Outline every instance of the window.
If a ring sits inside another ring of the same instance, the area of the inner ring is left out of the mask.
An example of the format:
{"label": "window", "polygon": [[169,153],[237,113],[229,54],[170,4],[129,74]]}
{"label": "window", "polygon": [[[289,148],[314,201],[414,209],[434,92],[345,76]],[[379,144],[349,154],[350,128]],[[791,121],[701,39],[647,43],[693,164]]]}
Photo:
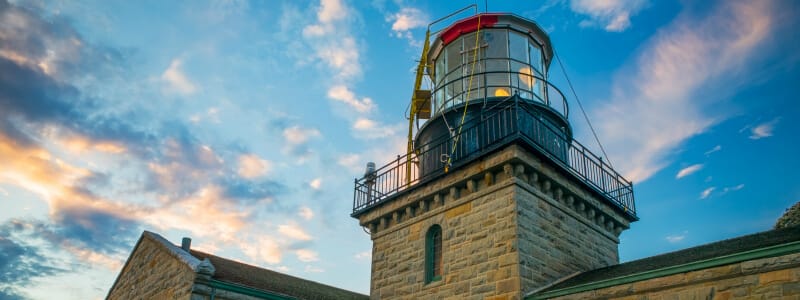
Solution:
{"label": "window", "polygon": [[428,230],[426,235],[425,254],[425,282],[428,283],[435,281],[441,280],[442,272],[442,231],[440,225],[433,225]]}

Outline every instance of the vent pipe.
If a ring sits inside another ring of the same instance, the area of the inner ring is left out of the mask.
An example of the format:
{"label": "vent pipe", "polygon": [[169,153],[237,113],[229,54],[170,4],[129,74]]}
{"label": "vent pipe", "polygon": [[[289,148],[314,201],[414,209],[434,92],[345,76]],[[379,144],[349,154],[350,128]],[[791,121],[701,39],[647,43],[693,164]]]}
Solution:
{"label": "vent pipe", "polygon": [[181,248],[185,251],[188,252],[190,251],[191,243],[191,238],[185,237],[183,237],[182,240]]}

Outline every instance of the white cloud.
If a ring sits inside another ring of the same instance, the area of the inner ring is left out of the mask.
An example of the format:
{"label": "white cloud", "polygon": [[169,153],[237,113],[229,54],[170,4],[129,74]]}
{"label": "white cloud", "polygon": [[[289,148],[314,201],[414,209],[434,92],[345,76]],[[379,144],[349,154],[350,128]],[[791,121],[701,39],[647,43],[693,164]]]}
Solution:
{"label": "white cloud", "polygon": [[324,272],[324,269],[316,267],[309,266],[307,265],[304,270],[307,273],[320,273]]}
{"label": "white cloud", "polygon": [[335,85],[329,89],[327,94],[329,98],[346,104],[360,113],[366,113],[375,109],[375,105],[371,99],[367,97],[361,98],[363,99],[358,99],[353,92],[349,90],[346,86],[342,85]]}
{"label": "white cloud", "polygon": [[647,5],[647,1],[643,0],[571,0],[570,7],[573,11],[581,14],[588,15],[589,19],[582,21],[579,25],[583,27],[596,26],[602,27],[607,31],[618,32],[623,31],[631,26],[630,18],[641,10]]}
{"label": "white cloud", "polygon": [[688,167],[681,169],[676,175],[676,179],[679,179],[692,174],[698,171],[703,168],[703,164],[695,164]]}
{"label": "white cloud", "polygon": [[347,9],[342,5],[341,1],[337,0],[321,0],[317,15],[318,19],[321,23],[327,23],[343,19],[348,16]]}
{"label": "white cloud", "polygon": [[746,68],[751,66],[772,28],[770,3],[766,1],[748,2],[723,2],[707,17],[697,20],[684,13],[645,44],[634,65],[620,71],[611,88],[612,98],[592,113],[599,122],[597,128],[616,167],[630,180],[642,181],[669,164],[670,156],[686,140],[704,131],[725,116],[709,116],[704,108],[724,99],[707,93],[719,89],[723,84],[728,92],[747,85],[730,83],[744,80],[748,73]]}
{"label": "white cloud", "polygon": [[322,183],[322,179],[320,178],[315,178],[309,182],[309,187],[310,187],[315,190],[319,190],[321,187]]}
{"label": "white cloud", "polygon": [[314,217],[314,213],[313,212],[310,208],[306,206],[302,206],[299,210],[298,215],[302,218],[306,220],[310,220]]}
{"label": "white cloud", "polygon": [[404,7],[399,12],[389,15],[385,20],[392,23],[391,28],[394,36],[407,39],[412,46],[422,46],[420,42],[414,41],[413,37],[409,31],[416,28],[425,28],[428,23],[428,17],[424,12],[416,8]]}
{"label": "white cloud", "polygon": [[716,188],[717,187],[709,187],[701,192],[700,199],[704,199],[708,198],[711,194]]}
{"label": "white cloud", "polygon": [[729,192],[736,191],[743,189],[745,185],[744,184],[740,184],[732,187],[727,187],[723,188],[722,193],[724,194]]}
{"label": "white cloud", "polygon": [[353,123],[353,128],[356,132],[356,136],[362,138],[368,139],[383,138],[395,135],[398,131],[402,130],[403,124],[399,124],[392,126],[380,124],[370,119],[366,118],[359,118]]}
{"label": "white cloud", "polygon": [[313,239],[312,236],[307,233],[301,228],[297,224],[291,223],[290,224],[286,224],[278,226],[278,232],[283,235],[292,239],[304,241],[309,241]]}
{"label": "white cloud", "polygon": [[715,152],[717,152],[721,150],[721,145],[716,145],[716,146],[709,150],[704,153],[707,156]]}
{"label": "white cloud", "polygon": [[684,234],[670,235],[664,238],[670,243],[676,243],[681,241],[685,239],[686,235],[686,232],[682,233]]}
{"label": "white cloud", "polygon": [[239,247],[242,249],[243,253],[252,259],[266,262],[270,264],[276,264],[281,262],[282,254],[281,246],[273,240],[269,238],[260,238],[254,243],[239,243]]}
{"label": "white cloud", "polygon": [[748,138],[755,140],[764,138],[772,136],[776,125],[780,119],[776,118],[768,122],[760,124],[752,128],[751,129],[751,134]]}
{"label": "white cloud", "polygon": [[182,62],[180,59],[173,59],[170,65],[164,72],[160,77],[168,84],[170,89],[183,94],[193,94],[196,90],[195,84],[190,81],[183,72],[181,68]]}
{"label": "white cloud", "polygon": [[365,251],[354,254],[354,257],[359,260],[370,260],[371,258],[371,251]]}
{"label": "white cloud", "polygon": [[313,50],[314,56],[335,71],[336,79],[341,81],[351,79],[361,74],[360,50],[348,26],[350,11],[340,0],[321,0],[317,13],[316,22],[303,27],[302,33],[306,41]]}
{"label": "white cloud", "polygon": [[338,157],[337,162],[340,165],[348,169],[352,172],[358,172],[359,170],[363,172],[365,165],[362,165],[361,156],[358,154],[352,153],[348,153],[350,154],[345,154]]}
{"label": "white cloud", "polygon": [[283,137],[285,138],[286,142],[292,145],[299,145],[305,143],[312,138],[320,136],[320,132],[316,129],[312,128],[304,128],[297,126],[293,126],[287,128],[283,130]]}
{"label": "white cloud", "polygon": [[317,261],[319,260],[318,255],[317,253],[311,250],[305,249],[299,249],[295,251],[295,254],[300,261],[305,262],[310,262]]}
{"label": "white cloud", "polygon": [[237,171],[240,176],[244,178],[251,179],[263,176],[267,174],[271,168],[271,162],[263,159],[254,154],[247,154],[239,156],[238,162],[239,166]]}

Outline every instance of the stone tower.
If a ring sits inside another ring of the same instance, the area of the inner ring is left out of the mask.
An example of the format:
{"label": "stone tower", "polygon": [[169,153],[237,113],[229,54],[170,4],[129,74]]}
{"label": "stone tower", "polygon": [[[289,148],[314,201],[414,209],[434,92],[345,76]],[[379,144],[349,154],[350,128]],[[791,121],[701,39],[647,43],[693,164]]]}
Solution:
{"label": "stone tower", "polygon": [[548,82],[548,70],[553,54],[549,38],[534,22],[513,14],[475,14],[455,22],[440,32],[423,52],[427,73],[433,81],[432,91],[415,91],[415,102],[426,106],[429,119],[417,131],[411,152],[377,169],[370,163],[364,177],[355,181],[353,217],[370,232],[373,243],[372,256],[371,297],[375,299],[519,299],[526,293],[549,285],[572,274],[618,263],[618,237],[636,217],[631,183],[623,178],[601,159],[572,138],[566,99],[559,90]]}

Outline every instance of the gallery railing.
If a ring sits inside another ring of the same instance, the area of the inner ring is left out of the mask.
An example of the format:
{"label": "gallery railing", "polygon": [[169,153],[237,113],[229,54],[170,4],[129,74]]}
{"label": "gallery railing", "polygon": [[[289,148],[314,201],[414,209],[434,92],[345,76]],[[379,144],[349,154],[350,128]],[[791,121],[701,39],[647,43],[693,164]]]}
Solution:
{"label": "gallery railing", "polygon": [[[446,163],[450,163],[449,169],[453,170],[473,158],[486,154],[514,141],[530,146],[594,190],[631,217],[636,218],[634,198],[632,183],[625,179],[600,158],[578,142],[565,136],[562,130],[558,129],[550,122],[539,116],[540,112],[519,103],[518,97],[511,97],[515,100],[492,111],[472,124],[466,124],[462,127],[460,136],[446,136],[425,145],[418,146],[416,154],[404,155],[356,180],[354,189],[353,216],[388,199],[394,195],[420,183],[424,182],[444,173]],[[406,178],[406,174],[410,174],[411,178]],[[407,173],[407,166],[412,169]]]}

